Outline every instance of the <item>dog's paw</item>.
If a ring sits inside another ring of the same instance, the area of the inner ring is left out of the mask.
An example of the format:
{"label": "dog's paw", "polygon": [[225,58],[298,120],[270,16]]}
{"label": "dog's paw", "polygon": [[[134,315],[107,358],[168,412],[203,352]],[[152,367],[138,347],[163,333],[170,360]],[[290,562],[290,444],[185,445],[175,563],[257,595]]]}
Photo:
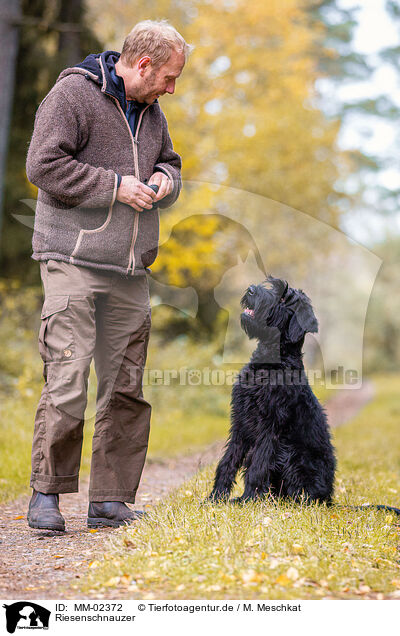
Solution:
{"label": "dog's paw", "polygon": [[229,503],[235,505],[242,505],[246,503],[249,499],[242,496],[241,496],[229,500]]}

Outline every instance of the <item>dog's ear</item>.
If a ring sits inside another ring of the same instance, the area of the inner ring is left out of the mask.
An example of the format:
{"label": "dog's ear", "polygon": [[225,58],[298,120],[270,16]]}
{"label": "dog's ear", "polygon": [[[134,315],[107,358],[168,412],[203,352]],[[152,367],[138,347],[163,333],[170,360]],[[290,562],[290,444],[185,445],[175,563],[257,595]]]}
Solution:
{"label": "dog's ear", "polygon": [[294,306],[294,313],[288,325],[288,336],[290,341],[294,343],[302,339],[305,335],[305,333],[318,333],[318,322],[316,318],[309,298],[302,292],[301,293]]}
{"label": "dog's ear", "polygon": [[269,274],[265,281],[265,284],[269,284],[276,293],[280,296],[284,293],[285,289],[287,289],[287,283],[285,280],[276,278]]}

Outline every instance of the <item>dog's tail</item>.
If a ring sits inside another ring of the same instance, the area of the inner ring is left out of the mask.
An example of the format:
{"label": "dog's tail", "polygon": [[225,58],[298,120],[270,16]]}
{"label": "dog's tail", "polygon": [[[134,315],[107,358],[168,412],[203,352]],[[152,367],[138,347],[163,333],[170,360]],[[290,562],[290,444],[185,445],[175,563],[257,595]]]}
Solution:
{"label": "dog's tail", "polygon": [[352,506],[350,505],[332,504],[330,505],[340,508],[344,508],[356,510],[367,510],[369,509],[382,510],[393,513],[400,516],[400,509],[395,507],[379,504],[372,504],[358,505]]}

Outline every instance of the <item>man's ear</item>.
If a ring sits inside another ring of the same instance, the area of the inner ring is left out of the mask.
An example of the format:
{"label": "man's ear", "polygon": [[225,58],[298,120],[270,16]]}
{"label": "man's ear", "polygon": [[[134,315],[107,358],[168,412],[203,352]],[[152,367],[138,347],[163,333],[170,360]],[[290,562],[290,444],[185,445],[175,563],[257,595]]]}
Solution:
{"label": "man's ear", "polygon": [[151,58],[148,56],[142,56],[137,63],[137,67],[139,71],[139,72],[142,76],[146,70],[151,62]]}
{"label": "man's ear", "polygon": [[310,301],[306,295],[302,293],[302,297],[297,300],[295,307],[295,311],[289,323],[288,330],[289,341],[294,343],[304,338],[305,333],[318,333],[318,322],[316,318]]}

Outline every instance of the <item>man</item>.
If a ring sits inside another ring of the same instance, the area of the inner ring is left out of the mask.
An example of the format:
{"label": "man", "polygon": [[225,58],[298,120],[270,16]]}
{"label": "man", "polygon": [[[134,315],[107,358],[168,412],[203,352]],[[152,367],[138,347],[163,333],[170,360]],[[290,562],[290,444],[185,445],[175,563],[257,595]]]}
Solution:
{"label": "man", "polygon": [[147,451],[151,406],[143,399],[142,382],[150,325],[150,306],[146,270],[156,258],[158,246],[158,209],[170,206],[177,199],[181,186],[181,158],[174,152],[165,117],[157,100],[160,95],[172,94],[191,48],[177,31],[165,21],[157,22],[145,21],[136,25],[125,40],[121,54],[111,51],[89,56],[81,64],[63,71],[54,86],[39,107],[27,158],[27,177],[39,188],[33,239],[33,258],[39,261],[45,296],[39,339],[39,348],[44,364],[45,383],[36,414],[32,451],[31,498],[27,521],[32,528],[65,530],[65,522],[59,509],[59,493],[77,492],[90,361],[94,358],[98,384],[89,491],[88,527],[116,526],[139,518],[143,513],[132,511],[125,503],[134,503]]}

